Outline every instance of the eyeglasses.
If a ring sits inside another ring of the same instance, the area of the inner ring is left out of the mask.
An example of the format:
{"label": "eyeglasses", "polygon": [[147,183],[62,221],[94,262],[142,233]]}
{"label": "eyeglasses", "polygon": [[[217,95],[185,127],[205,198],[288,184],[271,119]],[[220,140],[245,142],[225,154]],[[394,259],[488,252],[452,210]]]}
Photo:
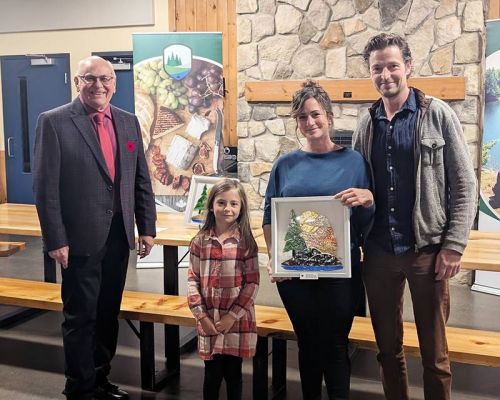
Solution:
{"label": "eyeglasses", "polygon": [[114,78],[113,76],[108,76],[104,75],[100,76],[96,76],[89,74],[85,75],[78,75],[78,76],[84,83],[89,84],[95,84],[98,80],[104,85],[110,85]]}

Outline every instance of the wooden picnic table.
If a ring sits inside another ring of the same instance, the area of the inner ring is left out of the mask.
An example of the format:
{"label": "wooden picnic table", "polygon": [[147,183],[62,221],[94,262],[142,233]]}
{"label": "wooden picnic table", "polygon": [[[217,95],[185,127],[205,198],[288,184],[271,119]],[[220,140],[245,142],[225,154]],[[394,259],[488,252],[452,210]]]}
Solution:
{"label": "wooden picnic table", "polygon": [[[158,231],[155,243],[163,246],[164,282],[164,294],[171,295],[178,295],[178,263],[178,246],[187,246],[197,231],[196,227],[189,227],[185,226],[182,214],[166,213],[158,213],[157,226]],[[500,233],[471,231],[468,245],[463,255],[461,263],[463,269],[494,271],[500,271]],[[7,234],[33,236],[41,236],[40,226],[34,205],[8,204],[0,204],[0,233]],[[165,354],[168,370],[173,371],[178,371],[180,367],[180,342],[178,325],[165,325]],[[252,220],[252,228],[258,244],[260,252],[267,253],[259,216],[252,219]],[[46,282],[56,282],[56,270],[54,260],[44,254],[44,277]],[[151,382],[153,387],[160,380],[153,371],[147,377]],[[266,351],[262,352],[267,355]]]}
{"label": "wooden picnic table", "polygon": [[[487,232],[472,230],[470,234],[469,241],[462,258],[461,264],[463,269],[494,271],[500,271],[500,232]],[[0,205],[0,234],[6,234],[32,236],[41,237],[40,227],[35,207],[31,205],[5,203]],[[173,247],[188,246],[190,241],[197,231],[196,227],[185,227],[182,214],[158,212],[157,226],[158,232],[155,242],[160,245]],[[261,226],[261,221],[259,217],[253,217],[252,222],[252,228],[258,244],[260,252],[267,253]]]}

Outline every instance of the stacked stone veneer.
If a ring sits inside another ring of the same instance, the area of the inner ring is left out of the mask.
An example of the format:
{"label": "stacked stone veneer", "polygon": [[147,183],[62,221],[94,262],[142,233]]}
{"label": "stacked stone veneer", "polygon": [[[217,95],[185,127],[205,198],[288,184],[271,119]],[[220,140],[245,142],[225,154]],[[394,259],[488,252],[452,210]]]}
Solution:
{"label": "stacked stone veneer", "polygon": [[[394,32],[404,36],[410,44],[414,61],[413,76],[466,76],[466,100],[450,103],[460,118],[468,141],[474,165],[478,167],[478,160],[483,103],[484,30],[484,3],[480,0],[279,0],[237,0],[238,76],[238,174],[246,189],[252,209],[261,209],[272,163],[281,155],[299,147],[296,125],[289,115],[289,103],[248,103],[244,97],[244,87],[246,80],[319,79],[336,79],[365,78],[369,76],[362,58],[362,51],[368,39],[379,32]],[[336,132],[353,132],[360,114],[365,111],[369,104],[333,104]]]}

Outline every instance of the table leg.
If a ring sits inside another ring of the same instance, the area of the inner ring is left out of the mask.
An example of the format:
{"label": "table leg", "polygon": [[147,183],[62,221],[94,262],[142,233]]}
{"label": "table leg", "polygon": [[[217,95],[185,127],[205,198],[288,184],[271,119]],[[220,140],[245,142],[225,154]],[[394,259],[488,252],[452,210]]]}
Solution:
{"label": "table leg", "polygon": [[[163,245],[164,271],[164,294],[173,295],[178,295],[178,246],[173,246]],[[180,351],[179,326],[173,325],[165,325],[165,356],[167,360],[167,367],[169,371],[176,370],[178,371],[180,367]]]}
{"label": "table leg", "polygon": [[273,338],[272,341],[272,384],[273,398],[278,397],[286,392],[286,378],[287,356],[287,341],[283,339]]}
{"label": "table leg", "polygon": [[141,374],[141,385],[142,389],[152,391],[158,391],[166,384],[171,377],[178,374],[169,374],[168,368],[163,370],[157,371],[155,363],[154,336],[154,323],[144,322],[140,322],[140,331],[139,335],[140,339],[140,352]]}
{"label": "table leg", "polygon": [[43,252],[44,258],[44,281],[47,282],[56,283],[56,263],[54,259],[49,256],[47,252]]}
{"label": "table leg", "polygon": [[256,353],[253,359],[253,400],[268,400],[268,338],[259,336],[257,342]]}
{"label": "table leg", "polygon": [[272,384],[269,388],[268,368],[269,358],[269,341],[268,337],[264,337],[258,336],[256,353],[253,359],[253,400],[282,399],[286,393],[286,363],[287,341],[284,339],[272,338]]}

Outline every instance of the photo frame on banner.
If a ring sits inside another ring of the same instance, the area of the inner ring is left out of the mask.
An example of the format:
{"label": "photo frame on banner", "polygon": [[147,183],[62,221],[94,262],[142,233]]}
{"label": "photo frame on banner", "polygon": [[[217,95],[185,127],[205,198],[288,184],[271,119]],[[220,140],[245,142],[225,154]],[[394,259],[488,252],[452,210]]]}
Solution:
{"label": "photo frame on banner", "polygon": [[[208,195],[211,189],[216,182],[224,178],[223,176],[200,176],[192,175],[191,187],[188,196],[186,208],[184,215],[184,221],[187,226],[192,226],[199,227],[203,224],[205,220],[206,200],[208,199]],[[231,178],[237,181],[239,179]]]}
{"label": "photo frame on banner", "polygon": [[335,278],[351,278],[350,228],[349,209],[341,204],[340,200],[336,200],[333,196],[313,197],[277,198],[271,199],[272,252],[273,276],[282,277],[298,277],[302,279]]}

